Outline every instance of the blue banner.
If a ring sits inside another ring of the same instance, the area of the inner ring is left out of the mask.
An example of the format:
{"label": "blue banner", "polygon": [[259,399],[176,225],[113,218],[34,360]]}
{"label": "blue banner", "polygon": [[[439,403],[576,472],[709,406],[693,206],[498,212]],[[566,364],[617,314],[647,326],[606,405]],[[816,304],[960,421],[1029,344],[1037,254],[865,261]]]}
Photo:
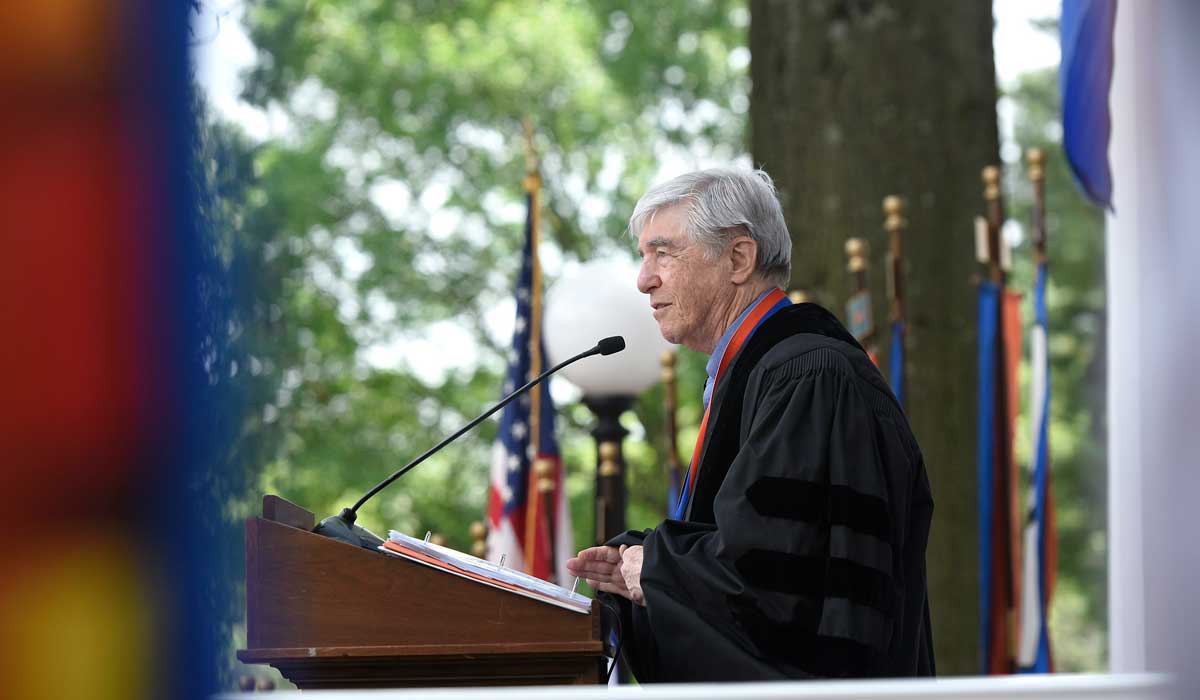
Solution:
{"label": "blue banner", "polygon": [[889,355],[889,376],[892,390],[898,402],[903,406],[904,402],[904,326],[903,321],[895,321],[892,325],[891,347]]}
{"label": "blue banner", "polygon": [[1060,37],[1062,52],[1059,75],[1062,106],[1063,148],[1075,179],[1087,198],[1097,205],[1112,209],[1112,179],[1108,156],[1111,121],[1109,109],[1109,92],[1113,71],[1113,35],[1116,7],[1116,0],[1063,0],[1060,24]]}
{"label": "blue banner", "polygon": [[997,341],[999,329],[999,287],[989,282],[980,282],[978,289],[978,388],[977,477],[979,524],[980,643],[982,672],[986,673],[988,668],[991,616],[990,609],[992,578],[992,527],[994,496],[992,492],[995,464],[994,444],[995,408]]}

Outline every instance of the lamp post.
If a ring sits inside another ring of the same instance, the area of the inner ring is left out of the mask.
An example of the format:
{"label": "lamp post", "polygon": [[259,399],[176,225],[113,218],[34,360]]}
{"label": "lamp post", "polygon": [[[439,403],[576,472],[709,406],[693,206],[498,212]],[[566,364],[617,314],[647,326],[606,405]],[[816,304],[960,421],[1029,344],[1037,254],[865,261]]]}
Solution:
{"label": "lamp post", "polygon": [[620,335],[626,339],[626,351],[592,359],[564,369],[563,374],[584,393],[583,403],[597,416],[592,431],[597,451],[595,493],[595,542],[600,544],[625,530],[626,481],[622,442],[628,431],[620,425],[620,416],[631,407],[637,395],[657,381],[660,374],[659,356],[670,346],[662,337],[652,316],[647,297],[636,290],[637,269],[627,262],[599,261],[586,264],[554,285],[546,294],[545,340],[551,364],[567,358],[600,337]]}
{"label": "lamp post", "polygon": [[584,402],[597,418],[592,431],[597,447],[597,466],[595,480],[595,543],[601,544],[625,530],[626,483],[625,478],[626,467],[623,457],[622,442],[628,432],[619,422],[620,415],[632,406],[635,396],[612,396],[590,397],[585,395]]}

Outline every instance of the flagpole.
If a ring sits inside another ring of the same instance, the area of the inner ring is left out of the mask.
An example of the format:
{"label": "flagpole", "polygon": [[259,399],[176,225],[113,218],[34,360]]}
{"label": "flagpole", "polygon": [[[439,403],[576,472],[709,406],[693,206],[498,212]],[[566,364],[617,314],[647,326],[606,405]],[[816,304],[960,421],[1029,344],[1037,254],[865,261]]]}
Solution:
{"label": "flagpole", "polygon": [[878,365],[878,353],[874,343],[875,331],[868,280],[869,260],[869,246],[862,238],[850,238],[845,241],[844,250],[847,257],[847,272],[851,275],[853,292],[846,305],[846,319],[851,333],[865,349],[872,362]]}
{"label": "flagpole", "polygon": [[1049,605],[1053,591],[1056,562],[1055,532],[1048,442],[1049,432],[1050,376],[1048,356],[1048,322],[1045,303],[1047,268],[1045,212],[1045,156],[1043,150],[1034,148],[1027,152],[1028,175],[1034,191],[1032,230],[1037,274],[1035,286],[1035,321],[1031,346],[1032,392],[1031,404],[1033,457],[1032,497],[1025,529],[1024,576],[1022,588],[1020,642],[1017,661],[1021,672],[1053,672],[1053,659],[1047,623]]}
{"label": "flagpole", "polygon": [[666,512],[668,516],[676,510],[677,500],[680,494],[682,466],[678,453],[677,438],[677,376],[676,372],[677,356],[675,352],[669,350],[663,352],[660,358],[662,369],[661,375],[664,387],[666,449],[666,462],[668,474],[667,507]]}
{"label": "flagpole", "polygon": [[1046,299],[1046,287],[1048,283],[1048,254],[1046,249],[1048,236],[1045,220],[1045,153],[1039,148],[1029,150],[1030,178],[1034,180],[1035,200],[1035,246],[1041,282],[1039,286],[1037,320],[1044,332],[1045,350],[1043,363],[1045,392],[1043,404],[1038,456],[1042,463],[1042,476],[1043,488],[1040,493],[1041,527],[1039,547],[1041,611],[1042,634],[1044,638],[1045,671],[1053,673],[1055,669],[1048,627],[1049,606],[1054,590],[1057,567],[1057,532],[1053,496],[1053,486],[1049,448],[1050,372],[1048,347],[1049,333]]}
{"label": "flagpole", "polygon": [[[537,557],[537,528],[539,519],[545,519],[547,538],[548,577],[552,582],[556,578],[555,563],[554,498],[555,486],[554,462],[541,456],[541,402],[542,388],[530,392],[530,442],[533,452],[525,525],[526,531],[526,547],[525,568],[527,573],[533,574]],[[541,183],[534,143],[533,122],[526,116],[524,123],[526,170],[524,185],[529,198],[530,218],[531,271],[530,370],[530,376],[537,376],[542,370],[541,340],[542,296],[542,273],[540,265],[540,195]]]}
{"label": "flagpole", "polygon": [[906,337],[907,333],[904,302],[903,245],[903,232],[907,223],[903,216],[904,212],[903,200],[899,196],[891,195],[884,198],[882,205],[885,216],[884,227],[888,234],[889,243],[888,264],[888,290],[890,301],[890,320],[892,327],[892,343],[889,354],[890,366],[890,377],[894,394],[903,407],[906,383]]}

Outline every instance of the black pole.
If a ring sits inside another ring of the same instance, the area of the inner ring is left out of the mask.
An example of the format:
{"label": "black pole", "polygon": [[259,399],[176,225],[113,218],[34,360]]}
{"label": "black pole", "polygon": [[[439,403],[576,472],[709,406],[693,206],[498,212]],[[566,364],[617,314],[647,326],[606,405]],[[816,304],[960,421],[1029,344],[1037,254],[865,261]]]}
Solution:
{"label": "black pole", "polygon": [[[620,424],[619,419],[624,412],[632,407],[634,396],[607,396],[594,398],[584,397],[584,404],[596,415],[596,422],[591,432],[596,442],[595,527],[595,544],[601,545],[625,531],[626,489],[626,464],[623,457],[622,442],[628,432]],[[633,675],[625,662],[618,657],[616,673],[617,683],[627,684]]]}
{"label": "black pole", "polygon": [[626,467],[621,446],[623,439],[628,433],[620,424],[619,419],[622,413],[632,407],[634,396],[606,396],[602,397],[585,397],[584,403],[595,415],[597,419],[592,431],[597,447],[595,531],[595,544],[602,544],[625,531],[626,486],[625,475]]}

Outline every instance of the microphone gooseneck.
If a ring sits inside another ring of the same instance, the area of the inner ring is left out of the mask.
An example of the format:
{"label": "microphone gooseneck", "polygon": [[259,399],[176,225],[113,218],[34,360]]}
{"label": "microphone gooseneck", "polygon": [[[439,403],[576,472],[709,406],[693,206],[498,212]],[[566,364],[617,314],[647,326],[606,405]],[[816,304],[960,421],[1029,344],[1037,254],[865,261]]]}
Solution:
{"label": "microphone gooseneck", "polygon": [[505,397],[498,403],[454,433],[374,486],[350,508],[344,508],[340,514],[324,519],[313,531],[345,542],[373,549],[383,542],[378,537],[360,527],[354,526],[358,509],[374,496],[409,471],[511,402],[516,398],[559,370],[579,360],[595,355],[610,355],[625,349],[625,341],[620,335],[601,339],[595,346],[564,361],[545,371]]}

